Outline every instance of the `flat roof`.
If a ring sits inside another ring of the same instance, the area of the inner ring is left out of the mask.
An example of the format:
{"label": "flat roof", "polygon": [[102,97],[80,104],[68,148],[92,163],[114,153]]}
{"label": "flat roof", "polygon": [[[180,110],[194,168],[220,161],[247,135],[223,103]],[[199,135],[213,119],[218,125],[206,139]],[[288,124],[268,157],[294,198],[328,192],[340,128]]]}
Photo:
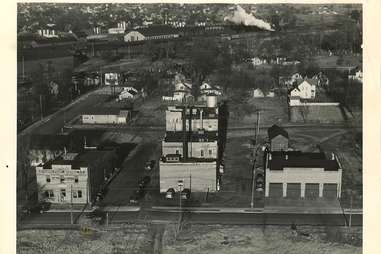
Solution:
{"label": "flat roof", "polygon": [[327,171],[337,171],[340,167],[336,159],[332,160],[327,158],[325,154],[321,152],[314,153],[297,151],[275,151],[270,153],[272,158],[268,163],[270,170],[282,170],[285,168],[323,168]]}

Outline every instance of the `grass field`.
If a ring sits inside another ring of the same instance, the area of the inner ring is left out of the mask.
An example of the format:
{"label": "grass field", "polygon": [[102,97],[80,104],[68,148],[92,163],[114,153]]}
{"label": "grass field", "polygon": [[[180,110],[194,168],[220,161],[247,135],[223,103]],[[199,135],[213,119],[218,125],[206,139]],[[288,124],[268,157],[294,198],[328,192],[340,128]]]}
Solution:
{"label": "grass field", "polygon": [[[282,253],[305,254],[319,254],[323,253],[340,254],[346,254],[361,253],[361,247],[357,247],[344,244],[335,243],[331,242],[327,239],[329,234],[324,228],[316,227],[305,227],[299,228],[300,232],[310,233],[310,237],[294,236],[288,227],[267,226],[266,228],[261,227],[243,226],[233,226],[207,225],[203,226],[199,225],[192,225],[181,233],[175,242],[164,243],[163,253],[169,254],[180,253],[206,253],[210,254],[214,253],[219,254],[227,253],[232,254],[237,253],[241,254],[248,253],[284,254]],[[361,232],[361,228],[356,230]]]}
{"label": "grass field", "polygon": [[[250,98],[246,101],[242,101],[241,105],[238,104],[230,105],[229,106],[230,113],[229,126],[255,126],[257,120],[257,116],[256,111],[259,110],[261,111],[260,122],[261,125],[265,125],[280,124],[288,122],[287,103],[286,98],[277,96],[272,98]],[[245,110],[241,109],[244,107]]]}
{"label": "grass field", "polygon": [[[96,254],[137,253],[141,254],[156,253],[170,254],[179,253],[206,253],[210,254],[217,253],[227,253],[231,254],[238,253],[252,253],[281,254],[285,253],[302,254],[319,254],[323,253],[338,254],[347,254],[362,253],[361,247],[353,245],[361,245],[361,236],[362,228],[352,228],[349,233],[343,228],[299,226],[297,232],[300,234],[293,234],[289,227],[273,226],[260,227],[246,226],[198,225],[184,225],[183,229],[179,234],[175,234],[175,224],[127,224],[114,229],[99,228],[87,234],[71,230],[66,231],[60,230],[26,230],[17,232],[17,253],[24,254],[64,254],[68,253],[77,254]],[[303,236],[299,233],[305,233],[309,236]],[[351,245],[345,243],[350,240]]]}
{"label": "grass field", "polygon": [[309,106],[290,106],[290,122],[308,122],[329,123],[336,123],[346,121],[339,106],[319,106],[311,105]]}

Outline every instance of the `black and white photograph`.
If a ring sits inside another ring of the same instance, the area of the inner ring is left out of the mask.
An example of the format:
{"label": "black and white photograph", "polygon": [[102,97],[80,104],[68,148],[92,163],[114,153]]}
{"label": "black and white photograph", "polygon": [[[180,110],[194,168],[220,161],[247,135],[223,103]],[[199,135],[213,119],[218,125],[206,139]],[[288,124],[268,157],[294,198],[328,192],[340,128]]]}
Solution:
{"label": "black and white photograph", "polygon": [[17,2],[17,55],[17,95],[15,183],[15,249],[17,254],[71,254],[78,253],[99,254],[251,253],[336,254],[363,253],[363,86],[363,58],[363,3],[355,3],[165,3],[111,2],[107,3]]}

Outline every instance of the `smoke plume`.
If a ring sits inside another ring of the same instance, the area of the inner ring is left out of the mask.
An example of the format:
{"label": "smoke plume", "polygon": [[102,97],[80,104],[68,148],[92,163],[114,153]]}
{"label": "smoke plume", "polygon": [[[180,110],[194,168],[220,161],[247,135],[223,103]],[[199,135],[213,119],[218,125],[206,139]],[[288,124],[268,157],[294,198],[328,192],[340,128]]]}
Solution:
{"label": "smoke plume", "polygon": [[249,26],[256,26],[256,27],[270,31],[274,31],[269,23],[266,22],[260,19],[257,19],[254,15],[246,13],[246,12],[241,6],[237,5],[235,10],[233,14],[225,18],[224,20],[240,25]]}

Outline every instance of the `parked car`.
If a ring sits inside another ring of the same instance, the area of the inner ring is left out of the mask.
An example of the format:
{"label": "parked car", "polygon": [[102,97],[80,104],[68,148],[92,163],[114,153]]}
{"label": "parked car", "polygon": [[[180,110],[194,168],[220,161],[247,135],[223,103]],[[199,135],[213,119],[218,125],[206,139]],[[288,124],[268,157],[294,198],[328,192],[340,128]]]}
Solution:
{"label": "parked car", "polygon": [[186,200],[188,200],[190,197],[190,193],[191,195],[190,189],[184,188],[186,189],[182,190],[181,195],[181,199]]}
{"label": "parked car", "polygon": [[144,188],[149,184],[151,179],[150,176],[146,176],[142,178],[141,178],[138,183],[140,188]]}
{"label": "parked car", "polygon": [[36,204],[35,204],[24,207],[23,210],[22,209],[23,214],[31,214],[42,213],[50,209],[51,203],[49,202],[41,202]]}
{"label": "parked car", "polygon": [[256,190],[259,191],[263,191],[264,187],[264,179],[263,174],[259,173],[256,175],[255,182]]}
{"label": "parked car", "polygon": [[172,199],[174,197],[175,191],[173,188],[169,188],[166,193],[166,196],[164,196],[168,199]]}
{"label": "parked car", "polygon": [[154,168],[156,162],[154,161],[156,160],[149,160],[151,161],[147,161],[145,165],[145,170],[150,171]]}

